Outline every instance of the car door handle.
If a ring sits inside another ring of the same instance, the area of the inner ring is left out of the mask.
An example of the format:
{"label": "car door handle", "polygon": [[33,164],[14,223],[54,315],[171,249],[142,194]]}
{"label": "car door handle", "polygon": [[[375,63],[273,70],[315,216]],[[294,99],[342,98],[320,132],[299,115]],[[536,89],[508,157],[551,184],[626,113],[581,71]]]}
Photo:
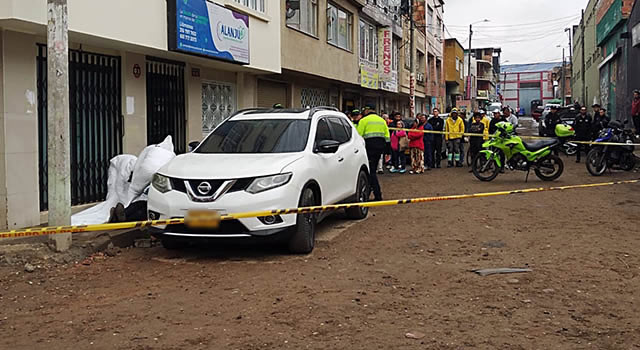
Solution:
{"label": "car door handle", "polygon": [[354,152],[355,154],[359,153],[359,149],[355,149]]}
{"label": "car door handle", "polygon": [[342,157],[341,156],[338,160],[338,162],[340,162],[344,161],[344,158]]}

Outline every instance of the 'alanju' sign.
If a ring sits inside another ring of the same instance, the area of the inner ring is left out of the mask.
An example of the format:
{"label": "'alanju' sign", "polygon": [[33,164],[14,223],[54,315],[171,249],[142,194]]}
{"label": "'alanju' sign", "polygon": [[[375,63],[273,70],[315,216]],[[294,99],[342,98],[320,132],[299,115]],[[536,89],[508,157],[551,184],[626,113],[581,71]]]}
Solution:
{"label": "'alanju' sign", "polygon": [[231,10],[206,0],[169,0],[169,46],[171,50],[201,55],[245,64],[249,64],[249,20],[248,16]]}

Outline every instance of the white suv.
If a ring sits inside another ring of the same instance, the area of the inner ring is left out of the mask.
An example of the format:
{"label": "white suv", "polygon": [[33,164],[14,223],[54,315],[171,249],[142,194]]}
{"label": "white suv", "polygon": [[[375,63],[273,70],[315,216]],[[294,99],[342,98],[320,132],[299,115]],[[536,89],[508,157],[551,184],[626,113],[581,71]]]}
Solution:
{"label": "white suv", "polygon": [[[155,174],[148,197],[148,215],[151,220],[186,217],[189,212],[214,212],[223,214],[334,204],[345,202],[363,202],[369,200],[368,164],[364,141],[347,117],[332,107],[318,107],[311,109],[252,109],[240,111],[217,127],[190,153],[178,156]],[[289,248],[292,253],[310,253],[315,244],[315,224],[326,215],[308,214],[272,216],[223,221],[216,230],[174,225],[156,227],[152,232],[161,239],[166,249],[178,249],[194,239],[258,237],[272,236],[278,233],[285,233]],[[368,209],[356,207],[346,210],[351,219],[364,219],[368,213]]]}

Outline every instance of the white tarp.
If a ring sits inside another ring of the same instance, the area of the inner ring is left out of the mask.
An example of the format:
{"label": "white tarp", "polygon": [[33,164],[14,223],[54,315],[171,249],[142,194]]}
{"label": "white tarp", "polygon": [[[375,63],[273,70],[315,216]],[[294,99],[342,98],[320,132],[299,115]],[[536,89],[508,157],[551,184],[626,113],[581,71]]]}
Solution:
{"label": "white tarp", "polygon": [[131,155],[118,155],[111,160],[108,172],[108,193],[105,201],[72,216],[71,225],[86,225],[106,223],[109,219],[111,209],[119,203],[127,206],[131,203],[140,200],[147,200],[143,192],[149,185],[154,174],[163,166],[175,157],[174,148],[171,136],[167,137],[163,142],[157,145],[152,145],[145,148],[138,157]]}

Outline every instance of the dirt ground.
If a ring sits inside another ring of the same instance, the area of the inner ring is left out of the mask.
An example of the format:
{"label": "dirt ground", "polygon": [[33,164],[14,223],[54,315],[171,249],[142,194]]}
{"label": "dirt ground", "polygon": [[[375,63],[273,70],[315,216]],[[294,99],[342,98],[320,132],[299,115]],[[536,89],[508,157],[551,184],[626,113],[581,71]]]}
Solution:
{"label": "dirt ground", "polygon": [[[127,249],[114,257],[97,256],[87,264],[50,265],[27,274],[22,266],[1,266],[0,276],[0,349],[555,349],[640,349],[640,184],[609,187],[391,207],[375,209],[367,220],[353,224],[334,219],[323,225],[316,251],[307,256],[291,256],[275,246],[221,244],[202,249],[169,252],[160,247]],[[423,175],[386,175],[381,178],[386,198],[392,198],[469,193],[548,186],[532,176],[527,184],[521,171],[501,175],[492,183],[480,183],[465,169],[438,169]],[[551,186],[636,178],[640,174],[616,172],[597,179],[588,175],[584,166],[566,158],[565,174]],[[469,270],[498,267],[530,267],[533,272],[480,277]]]}

